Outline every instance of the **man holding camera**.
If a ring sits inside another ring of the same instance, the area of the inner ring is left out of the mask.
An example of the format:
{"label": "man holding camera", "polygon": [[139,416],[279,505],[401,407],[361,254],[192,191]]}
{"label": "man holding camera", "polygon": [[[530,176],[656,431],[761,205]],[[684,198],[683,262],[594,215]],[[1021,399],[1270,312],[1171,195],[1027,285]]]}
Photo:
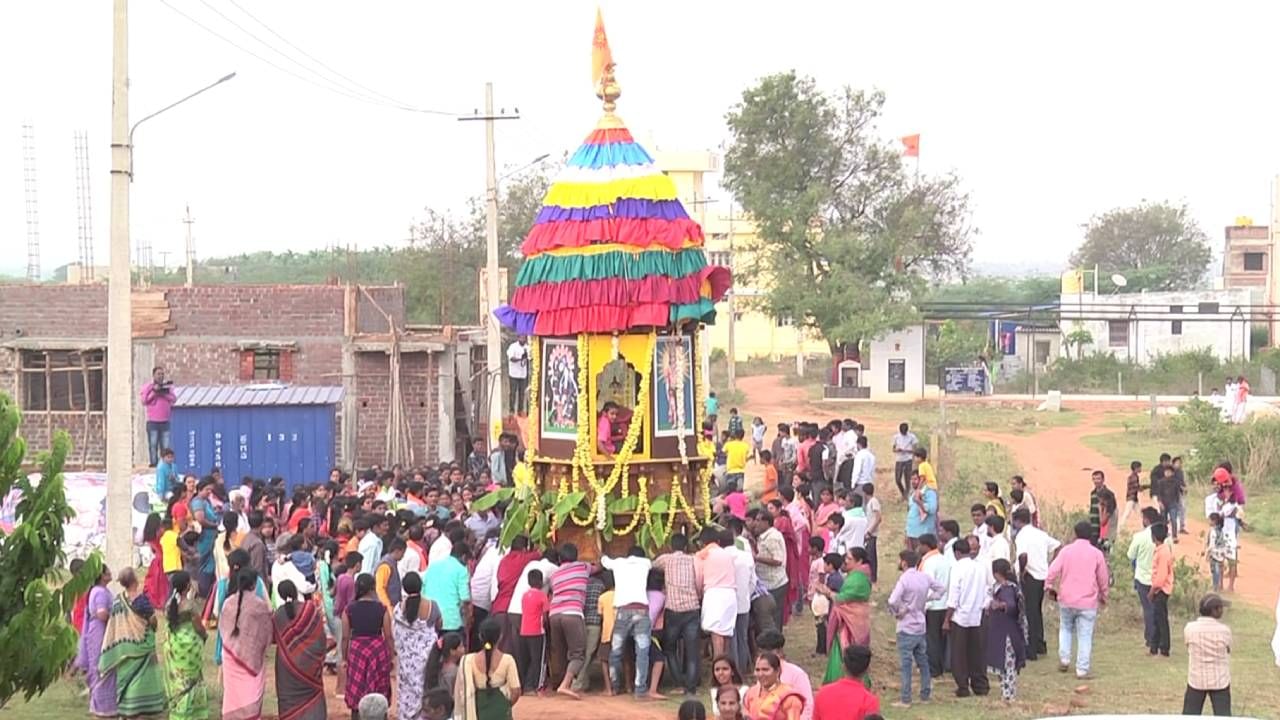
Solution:
{"label": "man holding camera", "polygon": [[149,462],[151,467],[157,466],[160,450],[171,447],[170,425],[171,411],[176,398],[171,381],[166,379],[164,367],[157,366],[153,370],[153,380],[142,387],[141,400],[145,408],[149,453]]}

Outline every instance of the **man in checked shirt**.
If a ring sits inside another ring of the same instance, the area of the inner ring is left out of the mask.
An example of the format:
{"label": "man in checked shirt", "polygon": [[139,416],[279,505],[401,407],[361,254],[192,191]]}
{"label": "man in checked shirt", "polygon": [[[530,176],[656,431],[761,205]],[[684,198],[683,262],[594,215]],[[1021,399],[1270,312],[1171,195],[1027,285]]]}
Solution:
{"label": "man in checked shirt", "polygon": [[[694,559],[687,536],[676,532],[670,539],[672,551],[656,558],[652,566],[664,572],[664,590],[666,599],[662,645],[669,659],[668,666],[676,680],[681,683],[687,696],[696,696],[700,675],[700,640],[701,603],[698,595]],[[677,661],[677,650],[683,653],[683,663]]]}

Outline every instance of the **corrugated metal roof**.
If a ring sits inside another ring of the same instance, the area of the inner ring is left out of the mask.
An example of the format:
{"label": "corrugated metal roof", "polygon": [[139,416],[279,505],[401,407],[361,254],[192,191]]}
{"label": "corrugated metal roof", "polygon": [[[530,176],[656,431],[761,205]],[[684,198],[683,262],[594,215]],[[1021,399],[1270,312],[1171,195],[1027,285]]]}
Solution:
{"label": "corrugated metal roof", "polygon": [[187,386],[175,387],[176,396],[175,407],[224,407],[310,405],[331,405],[340,403],[343,397],[343,388],[339,386],[293,386],[282,384],[256,384],[237,386]]}

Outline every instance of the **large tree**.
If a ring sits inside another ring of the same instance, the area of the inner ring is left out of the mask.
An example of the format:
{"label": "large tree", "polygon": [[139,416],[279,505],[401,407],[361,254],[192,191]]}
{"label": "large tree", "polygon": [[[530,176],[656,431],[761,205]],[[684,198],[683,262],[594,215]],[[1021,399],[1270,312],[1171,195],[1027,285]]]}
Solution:
{"label": "large tree", "polygon": [[757,225],[760,242],[753,267],[742,268],[748,280],[755,276],[767,291],[759,302],[775,317],[790,317],[818,331],[831,346],[854,345],[919,317],[914,305],[930,281],[966,273],[971,249],[968,199],[955,176],[918,177],[903,166],[899,146],[878,136],[875,125],[886,101],[883,94],[845,88],[831,96],[820,91],[813,79],[787,72],[766,77],[748,89],[726,117],[732,140],[725,156],[725,184]]}
{"label": "large tree", "polygon": [[1092,218],[1083,227],[1086,239],[1069,259],[1073,266],[1082,268],[1097,265],[1104,277],[1114,273],[1125,275],[1129,281],[1126,289],[1175,290],[1192,288],[1204,277],[1211,258],[1211,252],[1207,236],[1191,216],[1187,206],[1143,201],[1135,207],[1113,209]]}
{"label": "large tree", "polygon": [[0,499],[16,488],[22,495],[16,507],[15,527],[9,535],[0,530],[0,707],[19,693],[29,699],[56,682],[76,653],[78,636],[67,620],[76,597],[87,591],[101,572],[101,559],[95,552],[75,577],[57,577],[66,558],[63,550],[64,524],[75,515],[68,503],[61,471],[70,446],[69,436],[61,430],[55,434],[51,450],[37,457],[42,480],[32,483],[24,466],[27,445],[19,435],[20,413],[10,397],[0,392]]}

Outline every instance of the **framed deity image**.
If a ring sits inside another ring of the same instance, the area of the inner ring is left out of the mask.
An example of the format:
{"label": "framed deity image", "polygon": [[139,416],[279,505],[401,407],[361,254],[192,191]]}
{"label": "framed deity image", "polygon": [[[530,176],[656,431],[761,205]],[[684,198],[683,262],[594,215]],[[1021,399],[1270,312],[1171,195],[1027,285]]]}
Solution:
{"label": "framed deity image", "polygon": [[685,437],[696,434],[694,404],[694,358],[692,340],[689,335],[659,337],[655,346],[653,364],[653,402],[654,436],[659,437]]}
{"label": "framed deity image", "polygon": [[542,343],[541,384],[540,391],[541,437],[576,440],[579,415],[579,388],[578,384],[579,362],[577,343],[573,340],[544,339]]}

